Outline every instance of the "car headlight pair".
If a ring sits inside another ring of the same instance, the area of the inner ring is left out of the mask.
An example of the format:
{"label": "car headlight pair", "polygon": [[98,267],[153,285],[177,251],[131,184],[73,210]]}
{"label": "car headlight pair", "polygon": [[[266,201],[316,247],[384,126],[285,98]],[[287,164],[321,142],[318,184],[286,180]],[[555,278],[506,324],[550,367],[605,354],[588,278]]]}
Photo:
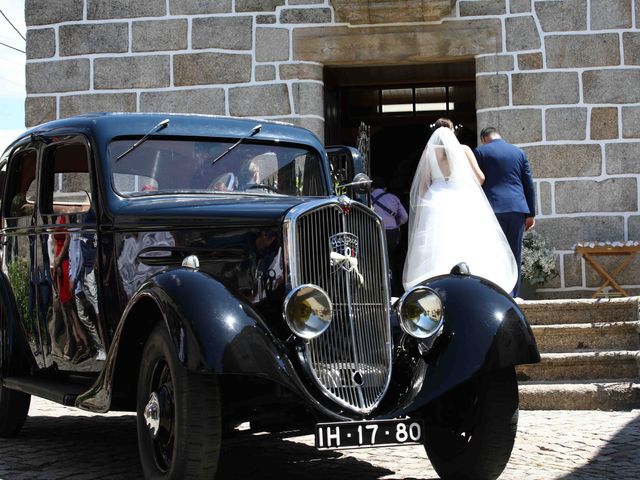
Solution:
{"label": "car headlight pair", "polygon": [[399,317],[401,327],[404,332],[413,337],[420,339],[425,339],[430,337],[437,333],[442,325],[444,317],[442,301],[437,293],[429,287],[422,286],[418,286],[406,292],[400,299],[396,307]]}
{"label": "car headlight pair", "polygon": [[[333,314],[333,306],[328,294],[321,288],[312,284],[306,284],[293,289],[287,296],[284,303],[284,314],[287,324],[294,334],[303,339],[312,339],[322,334],[330,326]],[[408,291],[402,296],[397,305],[401,328],[407,334],[419,339],[429,338],[439,330],[443,322],[443,304],[437,293],[428,287],[418,286]]]}

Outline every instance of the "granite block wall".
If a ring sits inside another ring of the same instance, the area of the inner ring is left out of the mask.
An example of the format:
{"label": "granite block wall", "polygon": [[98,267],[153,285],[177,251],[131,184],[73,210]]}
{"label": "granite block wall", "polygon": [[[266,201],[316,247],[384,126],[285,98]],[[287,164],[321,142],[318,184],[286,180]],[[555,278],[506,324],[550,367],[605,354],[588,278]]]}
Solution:
{"label": "granite block wall", "polygon": [[[393,65],[475,58],[478,127],[494,124],[507,140],[524,148],[530,157],[538,195],[537,227],[550,241],[557,254],[561,275],[539,290],[540,295],[550,297],[588,296],[596,287],[597,279],[572,249],[578,241],[640,240],[640,0],[80,0],[26,0],[27,42],[27,79],[26,124],[30,125],[90,111],[165,111],[258,117],[291,122],[308,128],[323,138],[323,66],[328,65]],[[640,258],[624,273],[623,284],[633,293],[640,293]]]}

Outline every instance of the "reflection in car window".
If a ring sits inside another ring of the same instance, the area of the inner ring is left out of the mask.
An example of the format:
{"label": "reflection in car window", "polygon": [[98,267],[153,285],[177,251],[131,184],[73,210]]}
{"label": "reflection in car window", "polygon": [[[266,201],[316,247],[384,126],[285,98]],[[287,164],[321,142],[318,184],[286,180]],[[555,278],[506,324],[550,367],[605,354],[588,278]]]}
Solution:
{"label": "reflection in car window", "polygon": [[255,144],[241,144],[212,165],[212,160],[230,147],[234,142],[152,139],[120,159],[115,159],[130,146],[132,140],[118,140],[111,142],[108,152],[114,188],[117,193],[126,196],[148,195],[162,193],[179,193],[236,192],[258,194],[306,196],[322,196],[327,194],[321,160],[318,153],[303,147]]}
{"label": "reflection in car window", "polygon": [[36,170],[37,154],[35,150],[29,150],[20,153],[15,156],[12,162],[12,169],[11,178],[7,185],[13,185],[13,191],[9,198],[9,217],[19,217],[30,216],[34,213],[36,189]]}
{"label": "reflection in car window", "polygon": [[45,167],[42,181],[45,185],[45,194],[41,202],[40,209],[42,213],[51,214],[86,213],[90,207],[90,180],[88,168],[88,150],[82,143],[71,143],[50,147],[45,154]]}

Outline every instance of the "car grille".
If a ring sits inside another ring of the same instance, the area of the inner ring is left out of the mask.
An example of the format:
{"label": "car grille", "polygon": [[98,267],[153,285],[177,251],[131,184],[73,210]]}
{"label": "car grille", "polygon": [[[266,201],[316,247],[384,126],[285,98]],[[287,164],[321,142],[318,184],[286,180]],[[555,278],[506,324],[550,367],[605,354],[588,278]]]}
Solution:
{"label": "car grille", "polygon": [[[343,208],[336,200],[313,206],[305,205],[302,213],[289,215],[287,232],[288,268],[292,287],[308,283],[318,285],[328,293],[334,308],[331,326],[323,334],[308,342],[305,354],[307,362],[317,383],[332,400],[355,411],[366,413],[375,407],[387,390],[391,368],[391,349],[389,307],[389,292],[384,235],[384,230],[377,216],[364,206],[354,201],[349,208]],[[330,255],[336,249],[331,244],[330,238],[345,238],[345,233],[354,235],[357,240],[357,272],[331,264]]]}

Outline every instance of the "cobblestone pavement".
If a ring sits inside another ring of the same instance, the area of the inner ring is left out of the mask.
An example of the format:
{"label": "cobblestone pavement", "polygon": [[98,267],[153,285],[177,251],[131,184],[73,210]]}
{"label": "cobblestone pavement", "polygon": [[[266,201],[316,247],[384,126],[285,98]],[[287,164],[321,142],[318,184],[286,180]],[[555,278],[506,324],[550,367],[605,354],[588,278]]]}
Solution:
{"label": "cobblestone pavement", "polygon": [[[137,455],[134,415],[115,413],[102,416],[60,406],[34,397],[27,422],[19,438],[0,441],[0,479],[141,479],[140,467]],[[631,412],[567,411],[521,411],[517,440],[510,462],[501,479],[506,480],[542,480],[557,479],[576,480],[607,479],[628,480],[640,478],[640,409]],[[220,478],[225,479],[291,479],[318,480],[356,478],[360,480],[389,479],[438,479],[422,448],[417,446],[379,449],[321,452],[315,451],[311,436],[281,436],[240,433],[231,437],[223,448]]]}

